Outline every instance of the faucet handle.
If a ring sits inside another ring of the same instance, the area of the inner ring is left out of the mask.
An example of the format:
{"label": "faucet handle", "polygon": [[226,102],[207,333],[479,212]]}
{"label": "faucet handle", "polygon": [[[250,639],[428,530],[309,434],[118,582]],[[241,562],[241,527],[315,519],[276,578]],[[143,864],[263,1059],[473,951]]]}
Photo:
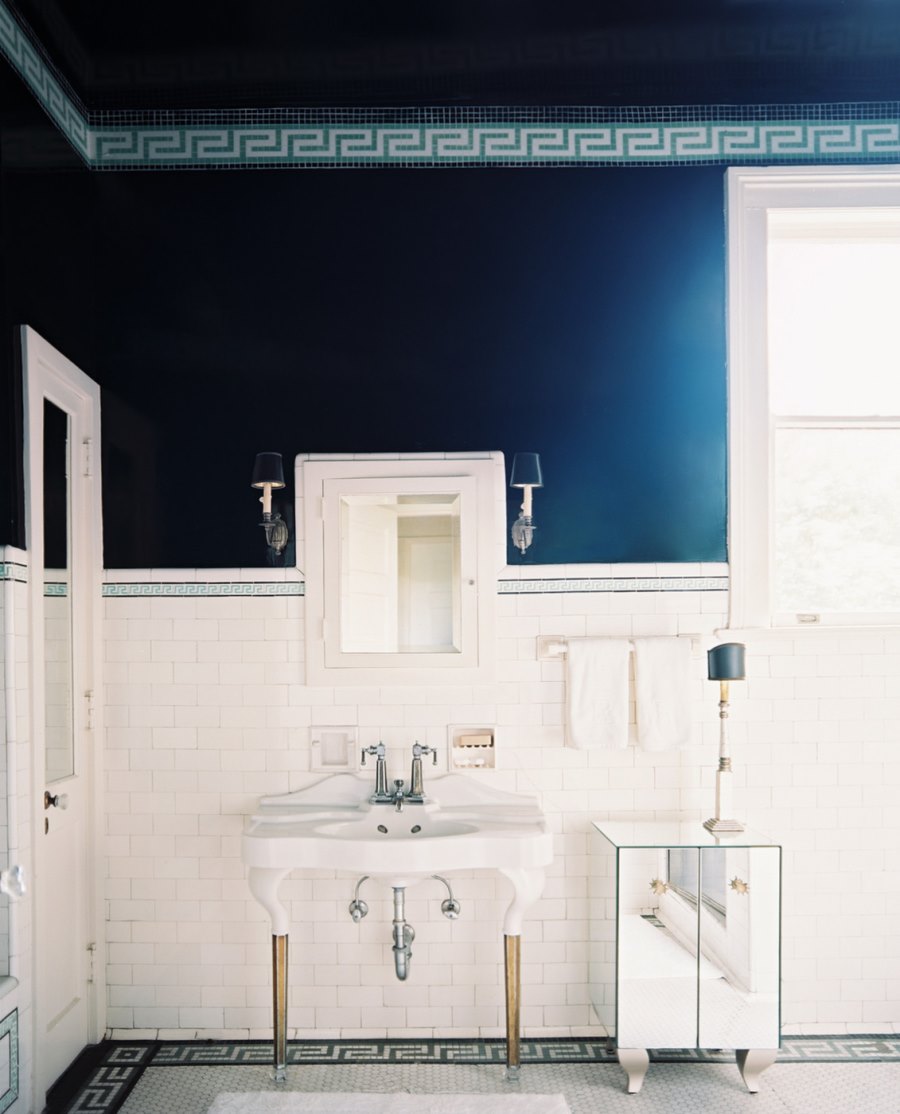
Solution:
{"label": "faucet handle", "polygon": [[429,746],[420,744],[417,741],[413,746],[413,758],[421,758],[423,755],[432,754],[432,765],[436,766],[437,762],[437,749]]}
{"label": "faucet handle", "polygon": [[361,754],[361,765],[366,766],[366,756],[369,755],[375,756],[379,759],[385,759],[385,747],[382,741],[375,745],[371,745],[362,749]]}

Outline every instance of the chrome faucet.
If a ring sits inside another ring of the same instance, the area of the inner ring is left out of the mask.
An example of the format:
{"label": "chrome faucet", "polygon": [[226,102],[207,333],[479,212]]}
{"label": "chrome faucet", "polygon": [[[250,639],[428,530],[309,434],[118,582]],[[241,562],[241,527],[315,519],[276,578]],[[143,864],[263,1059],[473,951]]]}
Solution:
{"label": "chrome faucet", "polygon": [[385,749],[383,742],[362,749],[361,762],[362,767],[366,765],[366,755],[376,756],[375,790],[370,799],[370,803],[392,803],[395,797],[387,791],[387,783]]}
{"label": "chrome faucet", "polygon": [[415,803],[422,803],[424,799],[424,791],[422,761],[422,755],[432,754],[432,766],[437,764],[437,750],[427,745],[422,745],[416,742],[413,747],[413,756],[411,768],[410,783],[407,799]]}
{"label": "chrome faucet", "polygon": [[402,812],[405,799],[403,788],[404,783],[403,779],[394,779],[395,791],[390,799],[394,804],[396,813]]}

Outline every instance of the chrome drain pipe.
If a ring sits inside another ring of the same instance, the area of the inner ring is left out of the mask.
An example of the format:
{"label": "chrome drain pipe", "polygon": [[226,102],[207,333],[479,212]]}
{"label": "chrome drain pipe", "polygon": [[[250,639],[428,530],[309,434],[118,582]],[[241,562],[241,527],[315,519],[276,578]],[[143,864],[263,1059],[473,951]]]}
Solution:
{"label": "chrome drain pipe", "polygon": [[393,949],[396,977],[402,981],[406,980],[409,972],[409,966],[412,956],[411,945],[415,936],[414,928],[405,921],[405,887],[393,887],[394,918],[393,923]]}

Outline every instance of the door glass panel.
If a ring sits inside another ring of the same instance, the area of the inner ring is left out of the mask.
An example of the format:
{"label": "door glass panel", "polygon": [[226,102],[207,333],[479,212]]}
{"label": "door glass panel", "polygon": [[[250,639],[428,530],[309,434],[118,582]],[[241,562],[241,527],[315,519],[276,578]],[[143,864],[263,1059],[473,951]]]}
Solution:
{"label": "door glass panel", "polygon": [[45,774],[48,784],[74,774],[74,744],[72,702],[72,588],[69,530],[71,514],[69,480],[71,451],[68,414],[44,399],[44,571],[45,721]]}

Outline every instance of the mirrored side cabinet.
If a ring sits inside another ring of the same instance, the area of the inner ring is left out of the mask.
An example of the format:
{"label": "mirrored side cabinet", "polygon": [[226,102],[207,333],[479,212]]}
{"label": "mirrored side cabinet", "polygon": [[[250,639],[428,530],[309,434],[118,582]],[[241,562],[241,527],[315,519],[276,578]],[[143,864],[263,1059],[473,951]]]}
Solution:
{"label": "mirrored side cabinet", "polygon": [[780,936],[781,848],[754,832],[716,838],[698,823],[596,821],[590,833],[590,991],[592,1004],[628,1077],[627,1092],[638,1093],[648,1068],[650,1049],[732,1049],[748,1091],[758,1091],[760,1074],[775,1060],[780,1043]]}

